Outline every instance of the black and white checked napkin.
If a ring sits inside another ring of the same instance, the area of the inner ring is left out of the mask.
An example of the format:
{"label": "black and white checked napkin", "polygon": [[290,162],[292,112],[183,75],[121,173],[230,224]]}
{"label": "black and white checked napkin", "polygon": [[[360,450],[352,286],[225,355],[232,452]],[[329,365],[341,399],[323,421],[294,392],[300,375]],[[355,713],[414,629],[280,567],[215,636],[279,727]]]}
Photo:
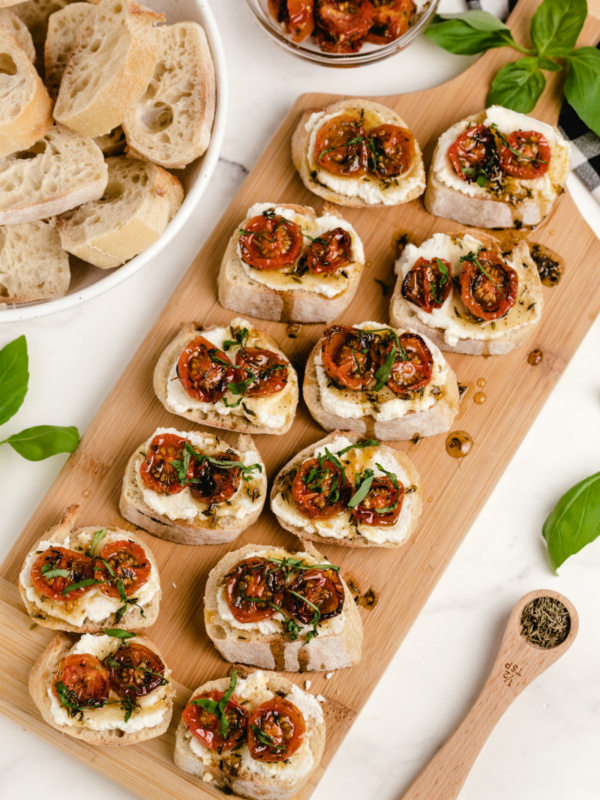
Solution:
{"label": "black and white checked napkin", "polygon": [[[600,138],[586,126],[565,99],[559,117],[558,126],[562,133],[572,143],[572,150],[571,161],[573,170],[600,204]],[[518,0],[465,0],[469,9],[481,9],[494,14],[504,20],[515,5]]]}

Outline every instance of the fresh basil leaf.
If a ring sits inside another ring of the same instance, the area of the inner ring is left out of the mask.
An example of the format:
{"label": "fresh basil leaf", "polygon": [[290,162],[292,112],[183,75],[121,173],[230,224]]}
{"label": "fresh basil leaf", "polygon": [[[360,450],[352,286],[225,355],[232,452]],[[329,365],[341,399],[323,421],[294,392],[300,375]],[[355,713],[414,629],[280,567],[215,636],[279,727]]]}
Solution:
{"label": "fresh basil leaf", "polygon": [[79,442],[79,434],[76,427],[65,427],[42,425],[26,429],[3,440],[0,444],[7,443],[22,456],[31,461],[40,461],[56,454],[65,452],[72,453],[76,448]]}
{"label": "fresh basil leaf", "polygon": [[50,564],[45,564],[42,570],[42,575],[47,579],[52,579],[58,577],[69,577],[71,573],[69,569],[52,569]]}
{"label": "fresh basil leaf", "polygon": [[600,472],[585,479],[574,486],[562,496],[544,523],[542,533],[547,543],[550,562],[555,571],[570,557],[600,536]]}
{"label": "fresh basil leaf", "polygon": [[90,578],[71,584],[67,585],[61,592],[62,596],[66,596],[72,592],[81,588],[84,588],[88,586],[97,585],[104,582],[98,580],[94,578]]}
{"label": "fresh basil leaf", "polygon": [[487,105],[500,105],[522,113],[527,113],[533,110],[546,85],[546,79],[535,58],[525,57],[508,64],[498,71],[492,84],[487,100]]}
{"label": "fresh basil leaf", "polygon": [[[461,55],[475,55],[491,49],[506,46],[515,46],[516,43],[509,29],[494,16],[485,12],[466,12],[463,14],[442,16],[436,15],[424,34],[439,46],[454,54]],[[476,14],[476,19],[471,17]]]}
{"label": "fresh basil leaf", "polygon": [[538,56],[537,59],[539,67],[544,70],[554,72],[560,71],[562,69],[561,66],[554,61],[550,59],[543,56]]}
{"label": "fresh basil leaf", "polygon": [[530,38],[538,54],[559,57],[566,57],[575,46],[587,15],[587,0],[543,0],[536,10],[531,20],[530,29]]}
{"label": "fresh basil leaf", "polygon": [[90,546],[88,550],[88,554],[91,558],[95,555],[97,547],[102,540],[106,537],[107,533],[107,529],[105,528],[95,532]]}
{"label": "fresh basil leaf", "polygon": [[27,392],[29,375],[27,345],[25,336],[21,336],[6,344],[0,351],[0,425],[8,421],[18,410],[22,404]]}
{"label": "fresh basil leaf", "polygon": [[566,98],[583,122],[600,137],[600,50],[594,47],[583,47],[572,52],[566,59],[568,70],[564,91]]}
{"label": "fresh basil leaf", "polygon": [[353,509],[363,501],[367,497],[374,479],[374,474],[372,470],[367,469],[364,474],[363,478],[357,490],[353,495],[348,503],[348,508]]}
{"label": "fresh basil leaf", "polygon": [[434,19],[439,18],[446,20],[458,19],[464,22],[474,29],[481,31],[487,31],[510,30],[506,24],[495,15],[481,10],[473,10],[452,14],[443,14],[435,15]]}
{"label": "fresh basil leaf", "polygon": [[103,632],[106,635],[123,640],[134,638],[138,635],[132,632],[121,629],[115,628],[103,629]]}

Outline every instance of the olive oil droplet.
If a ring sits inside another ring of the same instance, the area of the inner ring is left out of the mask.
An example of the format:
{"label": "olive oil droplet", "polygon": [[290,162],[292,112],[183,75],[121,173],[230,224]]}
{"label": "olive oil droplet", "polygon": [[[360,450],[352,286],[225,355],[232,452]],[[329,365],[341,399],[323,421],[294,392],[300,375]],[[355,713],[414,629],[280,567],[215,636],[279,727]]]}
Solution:
{"label": "olive oil droplet", "polygon": [[486,384],[486,379],[482,377],[477,380],[477,386],[481,388],[483,388]]}
{"label": "olive oil droplet", "polygon": [[297,338],[301,331],[302,327],[300,324],[295,323],[293,324],[288,324],[286,327],[286,333],[288,337],[293,339]]}
{"label": "olive oil droplet", "polygon": [[529,364],[533,366],[539,365],[543,359],[543,352],[539,349],[535,349],[530,352],[527,359]]}
{"label": "olive oil droplet", "polygon": [[455,458],[464,458],[470,453],[473,443],[472,437],[465,431],[455,431],[448,435],[446,442],[446,449],[449,455]]}
{"label": "olive oil droplet", "polygon": [[482,404],[486,401],[486,397],[485,393],[481,392],[476,392],[473,398],[473,399],[476,404]]}

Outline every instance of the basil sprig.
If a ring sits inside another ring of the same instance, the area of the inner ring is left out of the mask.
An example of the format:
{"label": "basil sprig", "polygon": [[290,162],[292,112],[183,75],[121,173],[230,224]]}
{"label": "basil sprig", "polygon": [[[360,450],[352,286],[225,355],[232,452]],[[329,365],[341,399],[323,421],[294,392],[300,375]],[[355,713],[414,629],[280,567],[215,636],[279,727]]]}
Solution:
{"label": "basil sprig", "polygon": [[[0,425],[4,424],[14,416],[21,406],[27,393],[29,376],[27,344],[24,335],[6,344],[0,351]],[[0,444],[8,444],[23,457],[32,461],[39,461],[59,453],[74,451],[79,441],[78,428],[43,425],[25,429],[0,440]]]}
{"label": "basil sprig", "polygon": [[198,705],[218,718],[219,724],[219,731],[222,737],[226,738],[229,728],[229,723],[225,714],[226,707],[230,700],[237,683],[237,671],[233,669],[229,686],[223,697],[220,701],[213,701],[207,698],[198,698],[191,701],[191,705]]}
{"label": "basil sprig", "polygon": [[580,481],[562,496],[544,523],[542,533],[547,543],[550,562],[555,571],[568,559],[600,536],[600,472]]}
{"label": "basil sprig", "polygon": [[[424,34],[449,52],[464,55],[479,54],[493,48],[509,46],[525,56],[510,63],[499,70],[494,79],[487,100],[488,105],[499,104],[519,112],[528,113],[533,110],[546,85],[544,72],[568,69],[564,90],[565,97],[585,124],[600,136],[600,51],[592,46],[574,49],[588,12],[586,0],[543,0],[532,17],[530,27],[531,49],[516,42],[510,29],[493,15],[482,11],[471,11],[453,15],[435,15],[431,24]],[[565,60],[565,65],[556,62],[556,58]]]}

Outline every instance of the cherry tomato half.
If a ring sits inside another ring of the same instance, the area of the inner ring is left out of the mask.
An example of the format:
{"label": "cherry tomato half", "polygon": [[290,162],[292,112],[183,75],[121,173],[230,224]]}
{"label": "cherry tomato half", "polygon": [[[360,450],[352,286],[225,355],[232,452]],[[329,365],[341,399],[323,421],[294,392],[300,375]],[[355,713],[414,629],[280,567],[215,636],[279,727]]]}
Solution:
{"label": "cherry tomato half", "polygon": [[[182,461],[185,439],[175,434],[164,433],[155,435],[150,444],[145,458],[140,467],[140,474],[145,485],[153,491],[162,494],[176,494],[182,491],[186,487],[181,484],[177,473],[171,465],[172,461]],[[191,461],[186,478],[191,478],[193,474],[193,465]]]}
{"label": "cherry tomato half", "polygon": [[185,707],[183,713],[183,719],[190,732],[208,748],[212,750],[227,751],[232,749],[245,739],[248,721],[247,713],[233,695],[230,699],[225,708],[224,714],[228,724],[227,736],[223,737],[220,732],[220,721],[216,715],[194,702],[202,698],[217,703],[224,697],[224,692],[213,690],[195,696]]}
{"label": "cherry tomato half", "polygon": [[126,540],[118,540],[105,545],[102,549],[95,561],[95,578],[102,582],[99,588],[102,593],[113,598],[120,598],[120,593],[117,583],[121,584],[127,597],[133,597],[148,580],[152,569],[151,563],[142,547],[134,542]]}
{"label": "cherry tomato half", "polygon": [[227,355],[202,336],[198,336],[187,344],[179,358],[177,368],[177,373],[182,386],[188,395],[203,402],[214,403],[221,399],[226,393],[228,384],[235,380],[235,370]]}
{"label": "cherry tomato half", "polygon": [[[92,654],[72,654],[66,656],[61,661],[53,681],[53,692],[60,702],[61,696],[77,708],[94,708],[102,706],[107,702],[109,693],[109,679],[107,671],[100,661]],[[58,684],[62,684],[64,688],[62,693]]]}
{"label": "cherry tomato half", "polygon": [[413,0],[370,0],[374,7],[372,26],[366,40],[375,44],[384,44],[394,41],[405,34],[416,11],[416,6]]}
{"label": "cherry tomato half", "polygon": [[240,562],[226,575],[226,598],[231,611],[236,620],[243,623],[260,621],[269,618],[275,614],[277,609],[272,606],[281,606],[286,579],[284,571],[277,565],[262,557],[251,557]]}
{"label": "cherry tomato half", "polygon": [[348,497],[348,489],[344,472],[332,461],[326,458],[312,458],[303,462],[297,471],[292,484],[292,496],[295,504],[302,514],[310,519],[326,520],[332,517],[344,510]]}
{"label": "cherry tomato half", "polygon": [[312,241],[307,254],[307,266],[310,273],[317,274],[331,274],[353,262],[353,253],[352,238],[349,232],[341,227],[337,227],[320,235]]}
{"label": "cherry tomato half", "polygon": [[239,237],[239,243],[243,261],[253,268],[260,270],[277,270],[292,266],[302,252],[303,240],[301,229],[295,222],[273,213],[259,215],[251,219],[245,226]]}
{"label": "cherry tomato half", "polygon": [[[61,593],[68,586],[93,577],[93,560],[81,553],[57,546],[43,551],[33,563],[30,574],[34,588],[43,596],[56,601],[67,601],[71,602],[81,597],[89,591],[92,586],[86,586],[72,591],[65,595]],[[45,577],[50,576],[55,570],[68,570],[68,576]]]}
{"label": "cherry tomato half", "polygon": [[[191,494],[199,501],[211,505],[221,503],[231,498],[238,491],[241,481],[241,467],[221,467],[206,458],[200,461],[195,461],[193,475],[194,483],[190,485]],[[210,457],[214,459],[228,462],[236,461],[237,457],[233,454],[223,451]]]}
{"label": "cherry tomato half", "polygon": [[406,275],[402,284],[402,294],[404,298],[429,314],[436,308],[440,308],[449,296],[452,289],[452,269],[450,263],[443,259],[431,259],[419,258]]}
{"label": "cherry tomato half", "polygon": [[350,114],[339,114],[321,125],[316,136],[314,157],[318,167],[332,173],[356,178],[366,175],[368,170],[368,149],[366,135],[361,120]]}
{"label": "cherry tomato half", "polygon": [[399,518],[404,498],[404,486],[399,480],[397,489],[388,476],[375,477],[366,497],[352,509],[352,516],[359,524],[382,527],[395,525]]}
{"label": "cherry tomato half", "polygon": [[344,601],[344,589],[340,578],[336,571],[330,570],[313,569],[311,570],[303,570],[300,574],[287,589],[285,601],[286,608],[293,616],[304,624],[310,624],[315,616],[315,610],[307,602],[303,602],[297,595],[301,595],[320,611],[319,623],[339,615],[343,611]]}
{"label": "cherry tomato half", "polygon": [[462,133],[448,149],[448,155],[456,173],[461,179],[470,182],[475,182],[481,174],[486,175],[486,171],[497,152],[496,140],[491,129],[484,125],[475,125]]}
{"label": "cherry tomato half", "polygon": [[373,7],[368,0],[317,0],[315,14],[317,28],[324,34],[323,41],[329,51],[338,52],[356,51],[365,39],[371,27],[373,19]]}
{"label": "cherry tomato half", "polygon": [[506,264],[496,252],[491,250],[483,250],[472,260],[465,260],[460,277],[460,287],[462,300],[469,311],[477,318],[488,321],[498,319],[506,315],[510,309],[515,304],[518,288],[518,277],[516,272]]}
{"label": "cherry tomato half", "polygon": [[252,379],[252,382],[246,390],[245,395],[249,397],[264,397],[281,391],[286,385],[288,381],[288,362],[278,354],[266,349],[241,347],[236,354],[236,364],[242,374],[240,380]]}
{"label": "cherry tomato half", "polygon": [[[388,387],[398,396],[403,396],[408,393],[416,391],[427,385],[431,379],[433,364],[433,357],[425,342],[418,334],[404,333],[399,338],[400,347],[396,351],[396,355],[390,376],[387,383]],[[385,352],[389,354],[394,343],[393,339],[388,345]]]}
{"label": "cherry tomato half", "polygon": [[119,696],[140,697],[148,694],[164,683],[165,666],[161,658],[154,652],[144,645],[132,642],[120,646],[117,651],[107,657],[104,662],[108,672],[111,687]]}
{"label": "cherry tomato half", "polygon": [[286,760],[298,750],[305,738],[306,728],[304,718],[300,710],[288,700],[275,696],[252,711],[248,720],[248,746],[252,759],[268,762],[280,762]]}
{"label": "cherry tomato half", "polygon": [[551,157],[551,150],[547,140],[541,133],[534,131],[515,131],[506,138],[507,143],[500,150],[500,163],[503,171],[515,178],[523,180],[531,180],[541,177],[548,171]]}
{"label": "cherry tomato half", "polygon": [[408,170],[413,159],[415,151],[415,142],[413,134],[407,129],[389,124],[383,124],[371,129],[368,133],[370,145],[370,165],[372,170],[379,178],[384,180],[398,177]]}
{"label": "cherry tomato half", "polygon": [[314,27],[314,0],[269,0],[269,7],[272,15],[279,23],[283,24],[286,31],[291,37],[293,41],[298,42],[302,41],[312,34]]}
{"label": "cherry tomato half", "polygon": [[353,390],[366,390],[372,388],[374,381],[374,377],[378,364],[378,358],[375,347],[375,340],[373,336],[356,328],[335,325],[325,331],[322,346],[322,362],[326,373],[336,385]]}

